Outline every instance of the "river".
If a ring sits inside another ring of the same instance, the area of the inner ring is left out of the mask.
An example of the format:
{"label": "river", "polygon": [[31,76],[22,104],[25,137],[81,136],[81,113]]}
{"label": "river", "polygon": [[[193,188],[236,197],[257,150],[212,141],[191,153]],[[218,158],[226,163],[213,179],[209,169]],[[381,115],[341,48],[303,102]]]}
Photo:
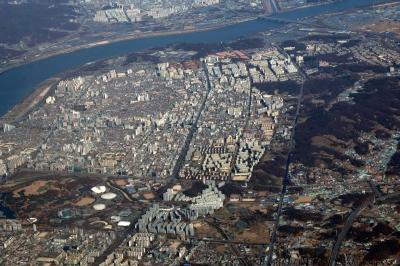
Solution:
{"label": "river", "polygon": [[[164,47],[172,43],[185,42],[195,43],[225,42],[234,40],[240,37],[255,34],[255,33],[279,27],[279,23],[261,19],[257,19],[240,23],[213,30],[181,34],[150,37],[138,39],[126,40],[80,50],[47,58],[13,68],[1,74],[0,75],[0,117],[7,112],[15,105],[27,96],[42,82],[55,75],[82,65],[86,63],[156,47]],[[359,7],[381,2],[385,2],[385,0],[344,0],[340,2],[305,8],[286,12],[273,15],[273,17],[283,19],[293,20],[310,16],[315,16],[320,14],[347,10],[355,7]]]}
{"label": "river", "polygon": [[8,219],[14,219],[16,218],[15,213],[11,209],[6,206],[4,200],[5,202],[6,197],[10,195],[6,193],[0,193],[0,219],[4,217]]}

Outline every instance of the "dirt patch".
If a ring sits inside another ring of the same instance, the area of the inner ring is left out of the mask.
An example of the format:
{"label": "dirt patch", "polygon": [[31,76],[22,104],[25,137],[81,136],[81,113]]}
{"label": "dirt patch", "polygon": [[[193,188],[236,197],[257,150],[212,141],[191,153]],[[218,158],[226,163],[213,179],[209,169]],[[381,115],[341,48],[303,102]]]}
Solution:
{"label": "dirt patch", "polygon": [[243,231],[244,232],[239,232],[235,237],[235,241],[240,241],[252,243],[264,243],[268,242],[270,233],[266,225],[262,223],[256,223],[249,228]]}
{"label": "dirt patch", "polygon": [[381,33],[387,32],[391,32],[397,35],[400,35],[400,22],[396,21],[379,21],[379,22],[368,25],[365,26],[360,29],[364,31],[365,31]]}
{"label": "dirt patch", "polygon": [[76,202],[73,204],[76,206],[82,207],[83,206],[87,206],[93,203],[95,200],[94,198],[86,196],[81,198]]}
{"label": "dirt patch", "polygon": [[217,253],[222,254],[226,253],[226,246],[224,245],[215,245],[215,248],[214,249]]}
{"label": "dirt patch", "polygon": [[203,222],[199,222],[194,225],[195,229],[195,235],[199,238],[205,238],[205,237],[209,238],[218,239],[222,239],[222,238],[219,232],[212,226],[207,223]]}
{"label": "dirt patch", "polygon": [[127,185],[128,183],[128,181],[124,179],[115,179],[114,182],[117,186],[122,186],[120,187]]}
{"label": "dirt patch", "polygon": [[295,203],[299,204],[310,203],[313,199],[313,197],[307,196],[300,196],[299,198],[295,200]]}
{"label": "dirt patch", "polygon": [[175,250],[180,246],[182,242],[180,241],[173,241],[169,247],[174,250],[175,248]]}
{"label": "dirt patch", "polygon": [[155,194],[152,192],[148,192],[143,194],[143,198],[147,200],[151,200],[155,198]]}
{"label": "dirt patch", "polygon": [[31,184],[25,187],[13,191],[13,197],[17,198],[21,196],[18,194],[22,191],[25,196],[35,196],[40,195],[45,193],[50,189],[51,185],[50,186],[50,181],[38,180],[31,183]]}

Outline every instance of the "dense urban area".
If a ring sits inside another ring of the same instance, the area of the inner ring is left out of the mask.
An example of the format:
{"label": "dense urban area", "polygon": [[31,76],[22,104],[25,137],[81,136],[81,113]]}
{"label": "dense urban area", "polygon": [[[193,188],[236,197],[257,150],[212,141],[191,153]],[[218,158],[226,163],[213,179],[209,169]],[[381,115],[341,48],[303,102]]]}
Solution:
{"label": "dense urban area", "polygon": [[[399,265],[400,258],[400,4],[396,2],[365,8],[327,14],[286,23],[280,27],[227,43],[177,44],[91,63],[67,73],[39,91],[27,109],[17,115],[11,112],[1,118],[0,149],[0,265],[313,265]],[[74,6],[79,4],[86,12],[85,23],[109,27],[124,24],[170,28],[176,18],[185,27],[185,19],[213,24],[228,21],[217,13],[229,14],[267,12],[296,8],[312,1],[224,1],[212,0],[148,1],[126,0],[115,3],[100,0],[64,2],[63,8],[70,8],[79,13]],[[25,5],[27,1],[0,1],[0,5]],[[204,20],[204,8],[211,11],[209,21]],[[24,40],[6,47],[25,46]]]}

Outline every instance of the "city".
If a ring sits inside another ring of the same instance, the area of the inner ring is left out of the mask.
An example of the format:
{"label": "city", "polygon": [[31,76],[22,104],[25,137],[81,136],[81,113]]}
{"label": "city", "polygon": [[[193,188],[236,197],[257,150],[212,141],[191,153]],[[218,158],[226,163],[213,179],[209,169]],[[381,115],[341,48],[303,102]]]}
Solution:
{"label": "city", "polygon": [[[0,265],[313,265],[398,265],[400,261],[400,185],[399,181],[400,127],[400,3],[394,2],[310,16],[228,42],[200,43],[174,43],[90,62],[49,79],[0,119]],[[181,14],[216,5],[228,5],[229,1],[125,1],[103,8],[109,1],[87,1],[95,15],[91,23],[110,25],[153,19],[177,18]],[[236,9],[246,4],[273,12],[283,9],[296,9],[302,1],[238,1]]]}

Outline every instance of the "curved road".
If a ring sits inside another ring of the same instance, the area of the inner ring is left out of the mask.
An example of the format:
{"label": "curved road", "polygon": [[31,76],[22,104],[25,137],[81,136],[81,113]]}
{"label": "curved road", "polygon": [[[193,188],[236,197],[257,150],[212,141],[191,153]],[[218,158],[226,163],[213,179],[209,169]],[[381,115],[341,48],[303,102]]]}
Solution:
{"label": "curved road", "polygon": [[369,205],[373,203],[375,199],[375,195],[370,195],[355,209],[353,210],[349,216],[348,216],[344,226],[339,234],[334,246],[332,250],[331,256],[329,262],[329,266],[333,266],[336,264],[336,260],[339,253],[339,251],[343,241],[345,240],[346,236],[352,225],[355,219],[361,211]]}
{"label": "curved road", "polygon": [[113,184],[108,180],[106,183],[107,186],[112,189],[116,190],[121,193],[124,197],[124,198],[130,202],[133,202],[138,201],[136,199],[132,198],[130,194],[127,193],[122,189],[118,187]]}

